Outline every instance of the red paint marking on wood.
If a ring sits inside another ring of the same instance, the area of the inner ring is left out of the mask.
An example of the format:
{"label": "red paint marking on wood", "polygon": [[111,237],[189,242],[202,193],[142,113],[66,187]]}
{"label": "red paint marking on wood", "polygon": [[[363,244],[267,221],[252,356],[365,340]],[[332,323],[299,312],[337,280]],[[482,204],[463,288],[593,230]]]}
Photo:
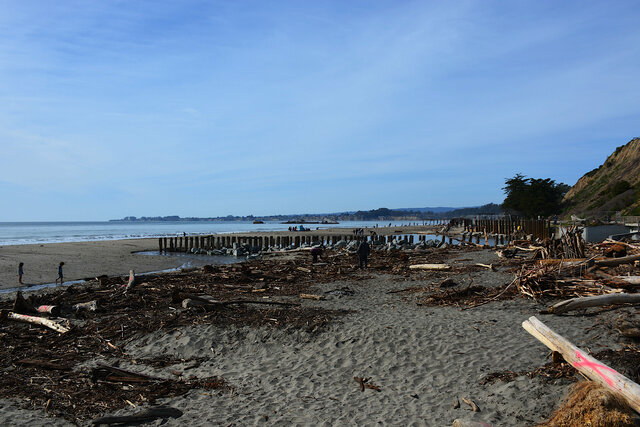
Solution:
{"label": "red paint marking on wood", "polygon": [[572,365],[577,368],[583,366],[591,369],[596,372],[599,376],[605,380],[610,387],[614,388],[614,381],[601,372],[600,369],[607,370],[615,373],[619,373],[617,371],[609,367],[599,363],[587,361],[584,357],[579,353],[581,352],[576,351],[576,356],[579,360],[583,360],[573,363]]}

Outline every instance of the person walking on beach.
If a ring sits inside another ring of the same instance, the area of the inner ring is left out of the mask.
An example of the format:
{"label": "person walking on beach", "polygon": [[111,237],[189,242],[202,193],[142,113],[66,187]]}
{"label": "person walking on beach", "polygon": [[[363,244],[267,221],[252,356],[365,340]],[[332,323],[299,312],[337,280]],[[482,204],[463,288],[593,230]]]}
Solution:
{"label": "person walking on beach", "polygon": [[20,262],[18,268],[18,280],[20,285],[23,285],[22,277],[23,275],[23,269],[24,263],[22,262]]}
{"label": "person walking on beach", "polygon": [[368,242],[364,239],[359,245],[357,249],[358,259],[359,257],[359,267],[360,269],[365,268],[367,268],[368,264],[368,260],[367,259],[370,252],[370,248]]}
{"label": "person walking on beach", "polygon": [[317,263],[318,261],[318,257],[321,256],[322,252],[322,248],[320,247],[314,247],[310,250],[310,254],[312,255],[312,263]]}
{"label": "person walking on beach", "polygon": [[59,279],[60,281],[61,286],[63,283],[63,270],[64,262],[60,262],[59,266],[58,267],[58,278],[56,278],[56,285],[58,281]]}

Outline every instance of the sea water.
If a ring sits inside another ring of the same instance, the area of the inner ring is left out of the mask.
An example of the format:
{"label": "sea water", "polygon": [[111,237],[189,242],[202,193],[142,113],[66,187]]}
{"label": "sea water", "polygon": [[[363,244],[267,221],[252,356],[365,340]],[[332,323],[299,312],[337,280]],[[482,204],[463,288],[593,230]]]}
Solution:
{"label": "sea water", "polygon": [[[284,224],[277,222],[266,222],[262,224],[254,224],[249,221],[156,221],[114,222],[105,221],[103,222],[0,222],[0,246],[27,244],[42,244],[51,243],[149,238],[181,236],[185,233],[190,235],[199,234],[211,234],[241,232],[283,231],[296,224]],[[356,228],[372,228],[377,225],[386,226],[389,222],[382,223],[373,221],[346,221],[339,224],[304,224],[305,228],[315,229],[344,228],[350,230]],[[392,226],[406,225],[407,221],[401,222],[391,222]]]}

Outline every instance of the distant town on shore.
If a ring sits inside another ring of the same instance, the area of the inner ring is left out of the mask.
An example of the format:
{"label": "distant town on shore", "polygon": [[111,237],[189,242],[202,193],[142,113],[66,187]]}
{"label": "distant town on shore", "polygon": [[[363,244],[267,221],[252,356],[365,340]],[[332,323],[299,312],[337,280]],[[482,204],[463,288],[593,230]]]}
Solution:
{"label": "distant town on shore", "polygon": [[490,203],[482,206],[461,208],[440,207],[430,208],[408,208],[394,209],[382,208],[366,211],[334,213],[302,214],[259,216],[235,216],[231,215],[219,217],[182,217],[175,215],[169,216],[143,217],[129,216],[120,219],[112,219],[111,222],[163,221],[172,222],[182,221],[186,222],[201,221],[287,221],[310,222],[335,221],[367,221],[410,220],[442,219],[475,215],[498,215],[503,212],[499,204]]}

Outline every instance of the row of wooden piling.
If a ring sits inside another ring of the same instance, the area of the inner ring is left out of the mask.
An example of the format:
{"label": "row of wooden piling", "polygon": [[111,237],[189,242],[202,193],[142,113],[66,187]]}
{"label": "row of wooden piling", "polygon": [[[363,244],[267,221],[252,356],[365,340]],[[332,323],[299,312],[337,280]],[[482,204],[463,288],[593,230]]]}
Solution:
{"label": "row of wooden piling", "polygon": [[[216,235],[201,235],[158,238],[158,244],[159,252],[190,252],[194,249],[211,250],[241,246],[247,244],[253,247],[258,247],[262,250],[271,247],[288,247],[293,245],[299,247],[304,244],[311,245],[334,245],[341,240],[349,242],[353,240],[375,240],[381,243],[391,242],[395,239],[404,240],[413,244],[415,235],[410,234],[404,235],[365,235],[361,236],[355,235],[308,235],[302,234],[296,235],[248,236],[228,234],[220,234]],[[418,241],[425,241],[427,236],[418,234]]]}
{"label": "row of wooden piling", "polygon": [[465,230],[471,232],[478,232],[482,233],[486,232],[493,235],[504,235],[507,241],[512,240],[512,235],[517,234],[531,235],[536,239],[545,239],[551,237],[553,229],[550,221],[545,219],[513,219],[506,218],[502,219],[477,219],[465,224]]}

